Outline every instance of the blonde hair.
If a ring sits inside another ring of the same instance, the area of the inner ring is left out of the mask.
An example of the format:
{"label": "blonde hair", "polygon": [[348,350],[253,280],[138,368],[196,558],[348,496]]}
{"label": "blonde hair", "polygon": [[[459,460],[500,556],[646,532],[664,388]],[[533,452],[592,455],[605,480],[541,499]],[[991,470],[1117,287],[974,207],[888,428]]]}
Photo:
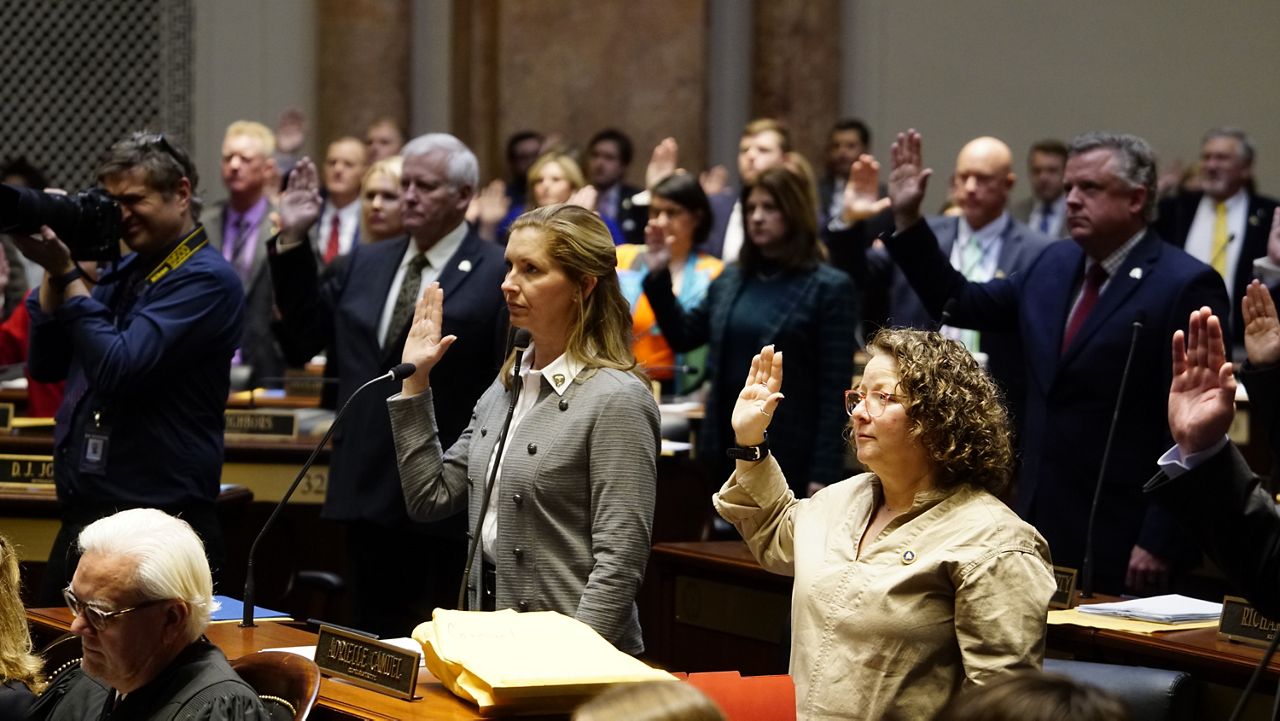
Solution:
{"label": "blonde hair", "polygon": [[[576,205],[557,204],[531,210],[518,217],[511,226],[511,233],[526,229],[534,230],[541,236],[548,255],[578,289],[575,312],[564,351],[589,368],[603,367],[632,372],[643,378],[632,353],[631,340],[632,319],[629,305],[621,291],[616,269],[617,261],[616,251],[608,228],[596,213]],[[504,384],[509,384],[513,353],[507,358],[501,377]],[[595,288],[588,294],[580,292],[587,277],[596,278]],[[578,377],[584,381],[591,374],[583,374]]]}
{"label": "blonde hair", "polygon": [[384,175],[391,179],[394,185],[399,186],[403,167],[403,158],[397,155],[380,160],[372,164],[363,176],[361,184],[362,191],[366,189],[371,179],[378,175]]}
{"label": "blonde hair", "polygon": [[[580,166],[573,157],[566,153],[555,151],[551,151],[540,156],[529,169],[527,176],[527,185],[531,190],[539,178],[541,170],[546,166],[553,163],[558,165],[571,185],[571,192],[575,192],[586,185],[585,176]],[[530,194],[530,203],[533,199]]]}
{"label": "blonde hair", "polygon": [[0,534],[0,682],[14,680],[22,682],[34,693],[40,693],[46,684],[43,675],[43,661],[34,653],[24,608],[19,595],[20,579],[18,559],[13,547],[4,536]]}
{"label": "blonde hair", "polygon": [[244,120],[238,120],[228,126],[224,135],[224,140],[236,136],[247,136],[258,140],[261,144],[263,157],[269,159],[274,154],[276,147],[275,135],[272,130],[260,122]]}
{"label": "blonde hair", "polygon": [[614,721],[624,719],[628,721],[725,721],[725,716],[718,706],[701,691],[687,682],[677,681],[650,681],[616,685],[579,707],[572,716],[572,721]]}
{"label": "blonde hair", "polygon": [[189,606],[185,639],[192,643],[203,633],[217,604],[212,597],[212,578],[201,540],[187,522],[156,509],[141,508],[122,511],[92,523],[81,532],[78,541],[82,554],[94,553],[111,556],[122,556],[136,561],[132,577],[119,580],[141,594],[145,600],[182,600]]}
{"label": "blonde hair", "polygon": [[902,401],[912,425],[911,433],[919,439],[938,470],[938,486],[946,488],[964,483],[998,495],[1006,488],[1012,475],[1014,460],[1008,417],[998,388],[963,345],[932,331],[892,328],[878,331],[867,344],[868,352],[890,356],[898,367],[898,387],[905,396]]}

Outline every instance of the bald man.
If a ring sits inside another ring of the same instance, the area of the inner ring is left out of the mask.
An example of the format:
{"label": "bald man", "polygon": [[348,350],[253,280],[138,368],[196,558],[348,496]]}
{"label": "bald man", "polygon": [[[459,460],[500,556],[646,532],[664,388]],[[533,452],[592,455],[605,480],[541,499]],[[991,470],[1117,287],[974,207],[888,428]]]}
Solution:
{"label": "bald man", "polygon": [[[1012,218],[1005,208],[1016,180],[1010,149],[1004,142],[992,137],[979,137],[967,143],[957,156],[953,179],[953,194],[961,211],[959,216],[932,216],[925,218],[937,239],[941,250],[969,280],[980,282],[1008,276],[1027,267],[1052,240]],[[875,318],[868,318],[869,325],[902,326],[925,329],[937,328],[937,324],[909,283],[882,248],[867,250],[864,267],[845,267],[864,287],[864,307],[877,310]],[[1025,395],[1024,370],[1018,338],[1011,333],[979,332],[942,327],[943,334],[963,342],[971,351],[985,353],[990,373],[1005,392],[1016,423]],[[833,264],[856,266],[865,261],[857,254],[833,253]],[[842,239],[831,242],[844,248],[865,247],[866,237],[859,243]],[[875,234],[876,218],[860,223],[864,234]]]}

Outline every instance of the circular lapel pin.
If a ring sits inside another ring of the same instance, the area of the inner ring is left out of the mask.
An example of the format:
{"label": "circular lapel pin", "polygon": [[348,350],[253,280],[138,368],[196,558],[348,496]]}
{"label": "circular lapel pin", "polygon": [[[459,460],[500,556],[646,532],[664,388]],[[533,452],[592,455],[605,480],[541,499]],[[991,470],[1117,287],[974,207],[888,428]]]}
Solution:
{"label": "circular lapel pin", "polygon": [[564,384],[565,380],[565,375],[557,373],[553,375],[553,380],[554,384],[558,387]]}
{"label": "circular lapel pin", "polygon": [[912,564],[916,559],[916,555],[914,551],[910,550],[905,550],[902,555],[902,560],[903,564],[908,565]]}

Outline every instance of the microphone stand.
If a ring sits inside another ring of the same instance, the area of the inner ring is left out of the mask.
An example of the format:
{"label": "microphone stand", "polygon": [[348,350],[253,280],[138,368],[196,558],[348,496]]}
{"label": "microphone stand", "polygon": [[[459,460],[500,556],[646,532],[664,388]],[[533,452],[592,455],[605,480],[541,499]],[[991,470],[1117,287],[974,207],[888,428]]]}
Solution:
{"label": "microphone stand", "polygon": [[1143,327],[1142,318],[1133,321],[1133,329],[1129,351],[1123,371],[1104,451],[1092,501],[1087,528],[1085,551],[1082,567],[1083,582],[1080,594],[1081,598],[1092,598],[1094,562],[1094,535],[1096,519],[1106,470],[1112,445],[1117,428],[1124,394],[1139,335]]}
{"label": "microphone stand", "polygon": [[248,556],[241,628],[255,627],[254,618],[255,587],[254,562],[257,550],[266,533],[289,500],[317,458],[322,448],[326,446],[352,401],[365,389],[379,382],[389,380],[401,380],[413,373],[415,369],[413,364],[403,363],[394,367],[387,373],[365,383],[353,392],[337,413],[333,421],[300,470],[297,476],[273,510],[252,544]]}
{"label": "microphone stand", "polygon": [[481,537],[484,520],[491,498],[499,465],[502,461],[508,433],[521,390],[519,379],[519,371],[523,355],[527,349],[531,340],[531,335],[527,329],[519,329],[515,331],[513,343],[515,353],[512,369],[512,396],[497,444],[494,460],[490,469],[478,518],[468,551],[466,562],[462,576],[456,605],[459,610],[464,610],[467,586]]}

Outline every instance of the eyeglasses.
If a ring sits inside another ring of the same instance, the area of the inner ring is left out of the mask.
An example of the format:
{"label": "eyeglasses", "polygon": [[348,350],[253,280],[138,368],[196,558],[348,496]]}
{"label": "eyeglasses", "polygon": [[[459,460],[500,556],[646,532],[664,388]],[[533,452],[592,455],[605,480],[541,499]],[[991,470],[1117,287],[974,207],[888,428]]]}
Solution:
{"label": "eyeglasses", "polygon": [[844,399],[846,413],[852,417],[858,404],[865,404],[866,411],[872,417],[879,417],[884,411],[889,401],[897,402],[897,395],[876,391],[868,393],[858,390],[845,390]]}
{"label": "eyeglasses", "polygon": [[112,611],[104,611],[89,603],[85,603],[79,600],[68,585],[62,592],[65,602],[75,617],[83,616],[90,626],[99,632],[104,631],[111,619],[165,602],[171,599],[154,599],[129,608]]}

